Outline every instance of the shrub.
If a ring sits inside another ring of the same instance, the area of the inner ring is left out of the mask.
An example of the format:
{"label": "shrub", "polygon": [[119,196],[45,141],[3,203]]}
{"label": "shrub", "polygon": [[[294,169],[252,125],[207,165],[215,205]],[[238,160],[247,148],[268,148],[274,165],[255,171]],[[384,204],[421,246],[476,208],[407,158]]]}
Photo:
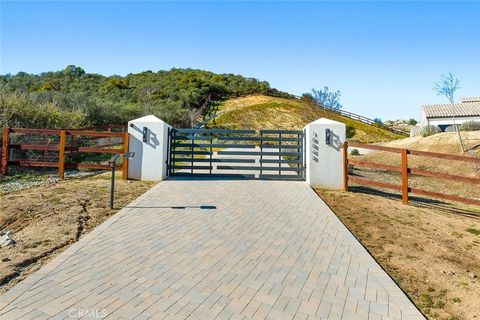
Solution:
{"label": "shrub", "polygon": [[416,125],[417,123],[418,122],[414,119],[412,118],[408,120],[408,124],[411,125]]}
{"label": "shrub", "polygon": [[354,137],[356,132],[356,130],[354,126],[350,125],[346,125],[346,138],[349,139]]}
{"label": "shrub", "polygon": [[360,153],[358,149],[354,149],[352,150],[351,150],[350,154],[353,155],[360,155]]}
{"label": "shrub", "polygon": [[459,129],[461,130],[459,131],[473,131],[480,130],[480,121],[467,121],[460,125]]}
{"label": "shrub", "polygon": [[427,137],[438,133],[441,133],[442,131],[438,126],[432,125],[426,125],[421,128],[421,134],[423,137]]}
{"label": "shrub", "polygon": [[42,128],[78,128],[88,124],[86,121],[86,115],[84,111],[80,109],[65,110],[56,104],[51,102],[45,102],[34,104],[25,93],[11,92],[7,92],[0,89],[0,128],[11,127]]}
{"label": "shrub", "polygon": [[383,125],[383,121],[379,118],[375,118],[374,120],[373,118],[374,123],[379,125]]}

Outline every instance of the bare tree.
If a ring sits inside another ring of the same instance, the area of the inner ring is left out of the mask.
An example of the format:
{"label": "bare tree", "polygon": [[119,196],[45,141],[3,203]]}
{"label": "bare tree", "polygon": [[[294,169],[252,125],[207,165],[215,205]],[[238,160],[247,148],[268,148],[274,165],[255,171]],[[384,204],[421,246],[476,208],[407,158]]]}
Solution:
{"label": "bare tree", "polygon": [[440,81],[434,84],[433,90],[435,91],[437,95],[441,95],[445,96],[449,101],[451,105],[452,112],[453,118],[453,125],[456,132],[457,132],[462,149],[463,152],[465,152],[465,148],[459,131],[455,121],[456,110],[455,105],[455,101],[454,97],[455,93],[460,87],[460,80],[454,76],[450,71],[447,75],[443,74]]}

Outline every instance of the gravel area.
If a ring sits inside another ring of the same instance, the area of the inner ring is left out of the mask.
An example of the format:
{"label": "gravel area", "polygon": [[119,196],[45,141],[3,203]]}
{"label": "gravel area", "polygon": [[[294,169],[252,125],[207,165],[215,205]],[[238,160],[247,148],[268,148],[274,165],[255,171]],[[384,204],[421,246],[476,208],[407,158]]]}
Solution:
{"label": "gravel area", "polygon": [[[10,192],[28,189],[34,187],[54,184],[60,181],[59,176],[55,173],[47,173],[43,174],[37,175],[26,174],[24,175],[8,176],[4,178],[0,178],[0,195],[8,194]],[[81,178],[86,177],[97,175],[102,173],[105,171],[90,171],[67,170],[65,173],[65,179]]]}

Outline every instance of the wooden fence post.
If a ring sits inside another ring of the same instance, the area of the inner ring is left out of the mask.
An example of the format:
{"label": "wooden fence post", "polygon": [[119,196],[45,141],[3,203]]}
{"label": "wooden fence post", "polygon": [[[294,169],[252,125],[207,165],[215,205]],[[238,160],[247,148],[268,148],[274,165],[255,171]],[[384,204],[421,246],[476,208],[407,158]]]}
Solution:
{"label": "wooden fence post", "polygon": [[346,193],[348,190],[348,142],[344,142],[343,147],[343,188]]}
{"label": "wooden fence post", "polygon": [[[123,180],[127,180],[128,178],[128,159],[124,158],[123,157],[122,172],[122,176]],[[130,152],[129,151],[129,133],[125,133],[124,136],[124,153]]]}
{"label": "wooden fence post", "polygon": [[66,130],[61,130],[60,134],[59,151],[59,156],[58,171],[59,177],[62,181],[64,179],[65,163],[65,158],[66,138]]}
{"label": "wooden fence post", "polygon": [[8,169],[9,151],[9,139],[10,129],[8,128],[4,128],[3,130],[2,143],[2,152],[0,162],[0,173],[4,176],[8,175],[7,174]]}
{"label": "wooden fence post", "polygon": [[402,162],[401,166],[402,182],[402,203],[406,205],[407,203],[408,205],[408,188],[409,190],[408,181],[408,153],[409,153],[408,149],[403,149],[401,152]]}

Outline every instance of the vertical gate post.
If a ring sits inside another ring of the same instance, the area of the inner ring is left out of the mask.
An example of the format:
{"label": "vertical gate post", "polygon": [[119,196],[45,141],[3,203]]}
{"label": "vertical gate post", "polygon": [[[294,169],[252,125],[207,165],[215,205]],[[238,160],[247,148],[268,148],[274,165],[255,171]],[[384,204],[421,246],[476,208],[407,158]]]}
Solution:
{"label": "vertical gate post", "polygon": [[3,129],[2,142],[2,153],[0,161],[1,165],[0,170],[1,175],[6,176],[7,174],[8,169],[9,151],[9,138],[10,130],[9,128],[5,128]]}
{"label": "vertical gate post", "polygon": [[171,154],[171,128],[168,128],[167,131],[168,138],[167,139],[167,159],[165,160],[166,170],[166,175],[169,176],[171,175],[171,168],[170,164]]}
{"label": "vertical gate post", "polygon": [[402,161],[401,165],[402,183],[402,203],[406,205],[409,201],[408,196],[408,188],[409,190],[408,181],[408,149],[403,149],[401,152],[401,157]]}
{"label": "vertical gate post", "polygon": [[66,130],[61,130],[60,133],[59,150],[59,154],[58,171],[59,177],[62,181],[64,179],[65,159],[66,138]]}
{"label": "vertical gate post", "polygon": [[[125,157],[123,158],[122,169],[122,178],[123,180],[127,180],[128,176],[128,162],[129,160]],[[124,143],[123,152],[125,153],[129,152],[129,137],[130,137],[129,133],[125,133],[124,136]]]}
{"label": "vertical gate post", "polygon": [[346,193],[348,190],[348,142],[344,142],[343,147],[343,189]]}
{"label": "vertical gate post", "polygon": [[343,155],[342,148],[346,138],[346,133],[345,124],[340,122],[334,121],[329,119],[321,118],[309,124],[305,127],[306,169],[306,180],[309,185],[313,187],[336,190],[342,190],[344,187],[343,170]]}
{"label": "vertical gate post", "polygon": [[169,129],[171,126],[160,119],[152,115],[148,115],[128,122],[129,143],[127,151],[136,153],[134,157],[128,161],[128,167],[127,171],[129,179],[148,181],[161,181],[167,177],[168,161],[169,154],[168,149]]}

